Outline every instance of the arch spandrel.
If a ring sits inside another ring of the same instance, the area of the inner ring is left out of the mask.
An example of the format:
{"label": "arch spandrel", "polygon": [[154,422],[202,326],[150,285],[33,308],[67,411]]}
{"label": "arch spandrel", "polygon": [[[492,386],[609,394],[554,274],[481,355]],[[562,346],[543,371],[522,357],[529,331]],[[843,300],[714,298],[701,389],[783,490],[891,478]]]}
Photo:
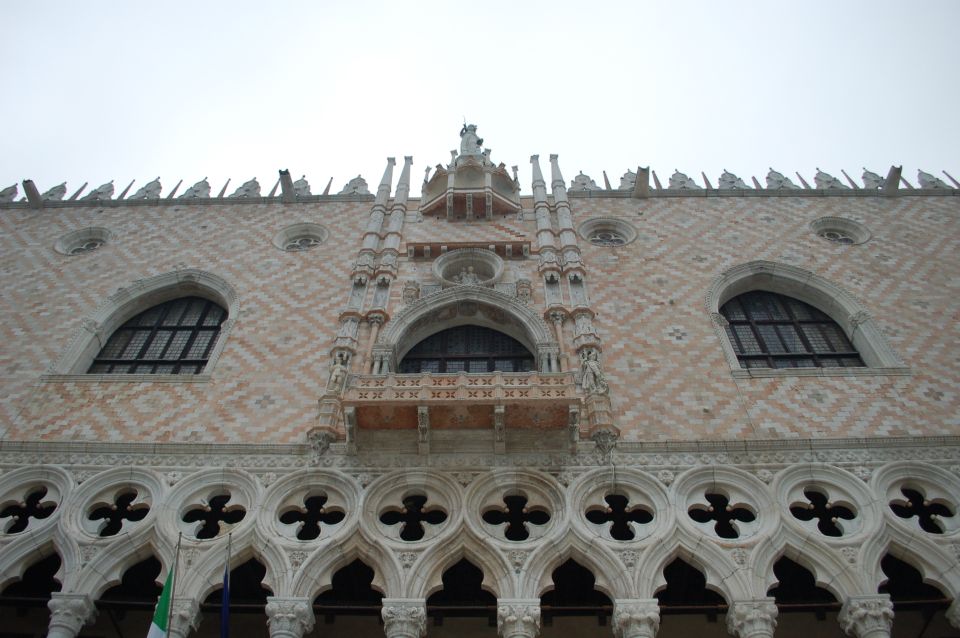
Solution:
{"label": "arch spandrel", "polygon": [[409,305],[392,318],[381,333],[375,348],[379,352],[388,353],[391,359],[391,369],[396,369],[398,363],[411,348],[425,338],[444,329],[464,325],[479,325],[500,331],[516,339],[537,357],[539,366],[540,353],[543,348],[558,347],[554,336],[543,320],[529,308],[512,297],[488,288],[477,286],[457,286],[419,300]]}

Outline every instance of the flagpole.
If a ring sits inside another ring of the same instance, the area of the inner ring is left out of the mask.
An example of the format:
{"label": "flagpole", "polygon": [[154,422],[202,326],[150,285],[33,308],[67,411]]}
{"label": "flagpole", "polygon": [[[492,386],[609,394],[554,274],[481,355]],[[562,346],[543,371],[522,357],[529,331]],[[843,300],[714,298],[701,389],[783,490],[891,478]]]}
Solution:
{"label": "flagpole", "polygon": [[221,604],[221,638],[228,638],[229,634],[229,608],[230,586],[230,564],[232,545],[232,531],[228,535],[228,541],[227,554],[224,569],[224,577]]}
{"label": "flagpole", "polygon": [[169,638],[172,627],[171,623],[175,597],[175,590],[176,584],[178,563],[182,537],[182,532],[178,532],[178,538],[173,565],[171,584],[170,600],[168,608],[168,614],[166,628],[166,633]]}

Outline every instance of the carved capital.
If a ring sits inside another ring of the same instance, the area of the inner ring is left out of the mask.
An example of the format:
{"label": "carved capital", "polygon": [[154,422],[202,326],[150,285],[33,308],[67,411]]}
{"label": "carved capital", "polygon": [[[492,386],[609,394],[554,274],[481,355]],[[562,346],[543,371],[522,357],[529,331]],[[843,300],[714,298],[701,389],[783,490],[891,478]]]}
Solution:
{"label": "carved capital", "polygon": [[96,615],[96,611],[93,600],[87,594],[77,594],[53,592],[47,606],[51,612],[49,624],[48,636],[56,638],[72,638],[78,635],[83,626],[94,619]]}
{"label": "carved capital", "polygon": [[534,638],[538,635],[541,624],[540,603],[539,599],[499,599],[497,612],[498,632],[503,638]]}
{"label": "carved capital", "polygon": [[960,602],[956,598],[946,611],[945,616],[949,624],[956,629],[960,629]]}
{"label": "carved capital", "polygon": [[763,598],[754,600],[734,601],[731,605],[727,614],[727,627],[728,633],[744,638],[772,638],[776,627],[778,611],[773,598]]}
{"label": "carved capital", "polygon": [[615,638],[654,638],[659,628],[660,623],[659,604],[656,599],[618,599],[614,601],[613,630]]}
{"label": "carved capital", "polygon": [[889,638],[893,617],[893,606],[887,594],[881,595],[854,596],[847,599],[843,605],[838,618],[840,624],[845,633],[856,638]]}
{"label": "carved capital", "polygon": [[199,603],[194,598],[175,598],[172,603],[171,622],[168,633],[171,638],[186,638],[191,632],[196,630],[201,619]]}
{"label": "carved capital", "polygon": [[313,628],[315,620],[311,601],[307,598],[288,598],[268,597],[265,611],[268,617],[268,626],[271,638],[301,638],[305,633],[309,633]]}
{"label": "carved capital", "polygon": [[426,634],[426,608],[424,599],[406,599],[384,598],[382,602],[382,617],[384,624],[384,632],[387,638],[420,638]]}

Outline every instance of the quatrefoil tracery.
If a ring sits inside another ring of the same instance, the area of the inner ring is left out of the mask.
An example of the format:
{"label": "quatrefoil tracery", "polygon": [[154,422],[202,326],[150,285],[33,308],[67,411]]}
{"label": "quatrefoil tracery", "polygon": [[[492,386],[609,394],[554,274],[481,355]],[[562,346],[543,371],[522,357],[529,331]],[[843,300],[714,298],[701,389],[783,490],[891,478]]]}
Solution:
{"label": "quatrefoil tracery", "polygon": [[50,516],[57,507],[57,503],[51,500],[43,500],[49,491],[43,485],[35,488],[28,489],[22,501],[9,504],[0,511],[0,519],[11,519],[8,521],[4,521],[2,531],[8,534],[14,534],[24,531],[28,526],[31,519],[44,519]]}
{"label": "quatrefoil tracery", "polygon": [[427,497],[415,494],[403,498],[403,508],[386,509],[379,517],[381,522],[387,525],[401,525],[400,532],[400,538],[405,541],[417,541],[422,539],[425,535],[424,523],[431,525],[438,525],[447,520],[447,513],[438,507],[426,507]]}
{"label": "quatrefoil tracery", "polygon": [[629,507],[628,497],[612,493],[604,497],[608,507],[597,506],[589,509],[584,513],[587,520],[596,525],[603,525],[611,522],[609,533],[614,540],[626,541],[633,540],[636,535],[630,523],[643,525],[652,521],[654,516],[649,507],[642,505],[636,505]]}
{"label": "quatrefoil tracery", "polygon": [[207,501],[201,499],[200,507],[195,507],[187,511],[182,517],[184,523],[201,523],[194,536],[199,539],[208,539],[220,536],[222,524],[230,526],[237,524],[245,517],[246,511],[241,504],[227,505],[231,498],[231,493],[225,492],[214,496]]}
{"label": "quatrefoil tracery", "polygon": [[748,523],[754,521],[756,517],[752,510],[744,504],[730,504],[729,498],[725,494],[706,492],[705,497],[708,504],[697,504],[691,507],[688,513],[691,519],[699,523],[714,522],[714,531],[720,538],[735,539],[740,538],[741,534],[736,522]]}
{"label": "quatrefoil tracery", "polygon": [[303,506],[294,506],[287,508],[279,514],[280,522],[287,525],[299,523],[296,536],[298,540],[313,540],[319,537],[321,532],[321,525],[335,525],[343,521],[346,513],[341,509],[336,507],[325,508],[328,499],[327,495],[318,495],[306,496],[303,500]]}
{"label": "quatrefoil tracery", "polygon": [[540,526],[545,525],[550,521],[551,516],[544,508],[536,506],[527,507],[528,500],[526,496],[520,495],[503,496],[504,508],[491,508],[482,513],[482,518],[486,523],[499,526],[505,524],[504,535],[507,540],[514,541],[523,541],[528,539],[530,535],[528,524]]}
{"label": "quatrefoil tracery", "polygon": [[940,499],[935,500],[927,499],[921,491],[902,486],[900,491],[906,499],[896,499],[890,502],[890,508],[899,518],[910,519],[916,516],[921,529],[929,533],[942,534],[946,531],[942,518],[952,518],[956,512],[947,505]]}
{"label": "quatrefoil tracery", "polygon": [[99,536],[103,537],[115,535],[122,529],[124,521],[136,522],[146,517],[150,508],[149,504],[144,502],[136,502],[138,495],[138,490],[131,488],[121,490],[116,493],[111,504],[99,503],[88,513],[88,519],[92,521],[101,520],[98,532]]}
{"label": "quatrefoil tracery", "polygon": [[851,507],[844,504],[838,504],[830,501],[827,494],[812,488],[807,488],[803,493],[808,502],[796,502],[790,506],[790,512],[797,519],[805,522],[817,519],[817,528],[824,535],[835,537],[841,537],[845,532],[844,527],[841,520],[852,520],[856,518],[856,511]]}

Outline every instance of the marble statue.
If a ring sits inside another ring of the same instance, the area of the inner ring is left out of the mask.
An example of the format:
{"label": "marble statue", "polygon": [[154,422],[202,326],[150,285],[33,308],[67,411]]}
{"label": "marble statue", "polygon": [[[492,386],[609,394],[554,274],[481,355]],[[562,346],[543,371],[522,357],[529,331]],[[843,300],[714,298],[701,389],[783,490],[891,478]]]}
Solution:
{"label": "marble statue", "polygon": [[581,352],[581,383],[583,390],[586,394],[607,394],[609,390],[601,365],[598,359],[597,351],[593,348],[587,348]]}
{"label": "marble statue", "polygon": [[724,190],[744,190],[750,188],[742,179],[724,169],[723,173],[719,179],[719,189]]}
{"label": "marble statue", "polygon": [[303,197],[312,195],[309,183],[306,179],[304,174],[300,179],[293,182],[293,186],[294,192],[296,197]]}
{"label": "marble statue", "polygon": [[863,170],[862,179],[864,184],[864,188],[868,190],[876,190],[882,188],[885,180],[879,175],[864,168]]}
{"label": "marble statue", "polygon": [[702,190],[702,187],[698,186],[691,178],[675,169],[674,175],[670,176],[668,190]]}
{"label": "marble statue", "polygon": [[256,178],[253,178],[246,182],[237,189],[234,193],[229,196],[231,198],[251,198],[260,197],[260,186]]}
{"label": "marble statue", "polygon": [[44,201],[60,201],[66,193],[66,184],[65,182],[51,188],[45,192],[41,196]]}
{"label": "marble statue", "polygon": [[347,373],[347,368],[344,361],[344,354],[338,352],[331,366],[328,382],[326,388],[328,392],[337,392],[341,390],[346,379]]}
{"label": "marble statue", "polygon": [[206,177],[186,190],[179,198],[182,199],[202,199],[209,198],[211,188]]}
{"label": "marble statue", "polygon": [[80,199],[83,201],[90,201],[109,200],[113,197],[114,190],[113,180],[100,186]]}
{"label": "marble statue", "polygon": [[339,194],[355,194],[366,195],[370,194],[366,181],[359,175],[357,177],[350,180],[342,189]]}
{"label": "marble statue", "polygon": [[476,273],[473,266],[468,266],[461,269],[460,273],[453,276],[453,281],[461,285],[480,285],[480,279]]}
{"label": "marble statue", "polygon": [[795,184],[787,177],[771,168],[770,168],[766,178],[766,186],[768,190],[798,190],[801,188]]}
{"label": "marble statue", "polygon": [[13,202],[16,197],[18,193],[18,188],[17,184],[15,184],[0,191],[0,202]]}
{"label": "marble statue", "polygon": [[587,191],[600,190],[600,189],[593,179],[581,171],[571,182],[571,186],[569,190],[574,191]]}
{"label": "marble statue", "polygon": [[477,126],[473,124],[465,124],[460,133],[461,139],[460,150],[460,156],[476,156],[481,155],[481,147],[483,143],[483,139],[478,137],[476,132]]}
{"label": "marble statue", "polygon": [[940,179],[933,175],[918,169],[918,179],[921,189],[951,189],[948,185]]}
{"label": "marble statue", "polygon": [[824,172],[817,168],[817,172],[814,179],[817,189],[826,190],[849,190],[849,186],[843,184],[835,177]]}
{"label": "marble statue", "polygon": [[136,200],[158,199],[161,191],[161,186],[160,179],[158,176],[156,179],[150,182],[135,192],[135,194],[128,199]]}
{"label": "marble statue", "polygon": [[620,179],[619,190],[624,191],[633,191],[635,187],[636,183],[637,175],[633,172],[628,169]]}

